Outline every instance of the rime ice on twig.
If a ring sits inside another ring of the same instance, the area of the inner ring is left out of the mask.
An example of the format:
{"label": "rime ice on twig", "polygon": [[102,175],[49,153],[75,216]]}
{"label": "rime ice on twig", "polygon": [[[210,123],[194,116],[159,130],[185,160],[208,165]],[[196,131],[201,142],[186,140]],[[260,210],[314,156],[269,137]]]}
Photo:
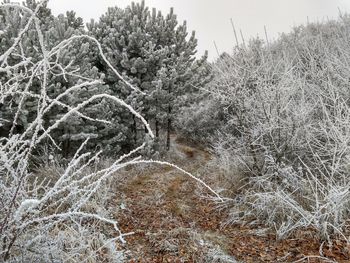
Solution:
{"label": "rime ice on twig", "polygon": [[[119,73],[106,58],[98,41],[92,37],[84,35],[74,36],[65,40],[50,50],[46,50],[45,41],[39,25],[39,21],[36,16],[40,8],[47,1],[41,1],[34,11],[22,6],[10,4],[2,4],[0,8],[10,8],[29,13],[29,18],[10,48],[0,56],[0,73],[7,73],[8,81],[0,84],[0,103],[16,96],[20,98],[18,108],[12,123],[12,127],[9,137],[1,139],[0,150],[0,206],[2,210],[0,214],[0,258],[9,259],[14,251],[21,254],[21,259],[32,260],[36,257],[47,257],[47,261],[52,261],[52,244],[57,244],[54,249],[70,246],[78,251],[90,240],[85,236],[90,234],[84,223],[92,221],[111,225],[116,232],[117,237],[103,242],[103,247],[117,239],[125,243],[124,236],[131,234],[124,234],[118,227],[117,221],[99,213],[86,211],[87,203],[108,179],[119,170],[126,166],[141,163],[156,163],[164,165],[170,165],[180,170],[206,187],[221,199],[218,194],[200,179],[169,163],[152,161],[142,161],[138,156],[130,161],[124,161],[147,147],[145,143],[116,160],[112,165],[104,169],[97,171],[88,172],[88,167],[99,159],[101,152],[95,153],[82,153],[88,140],[83,143],[65,169],[55,181],[44,180],[40,181],[30,171],[28,165],[34,150],[44,139],[49,139],[57,148],[57,144],[49,134],[65,121],[73,115],[93,121],[109,123],[108,120],[101,120],[92,118],[81,112],[87,105],[105,99],[122,106],[142,122],[148,131],[149,137],[154,138],[153,133],[147,121],[129,105],[119,98],[106,94],[97,94],[76,105],[68,105],[64,103],[63,98],[82,88],[95,87],[102,84],[101,80],[88,79],[78,75],[76,71],[70,71],[68,66],[60,65],[55,56],[65,49],[78,39],[86,39],[93,42],[98,48],[99,54],[104,61],[121,80],[130,88],[136,91],[141,92],[125,79]],[[22,60],[16,64],[10,64],[10,56],[17,52],[21,54],[21,39],[31,27],[34,27],[40,44],[41,60],[34,62],[31,58],[27,58],[22,55]],[[50,75],[58,75],[52,69],[59,69],[63,77],[70,75],[74,76],[82,81],[68,88],[54,98],[50,98],[47,93],[48,79]],[[35,98],[37,102],[37,114],[34,119],[21,134],[14,134],[14,128],[28,98]],[[65,114],[49,126],[44,128],[43,121],[45,116],[54,106],[58,106],[65,110]],[[36,78],[41,80],[40,92],[35,93],[29,89]],[[70,235],[62,237],[58,231],[61,227],[83,239],[77,240]],[[11,120],[0,120],[5,123]],[[0,35],[5,32],[0,31]]]}

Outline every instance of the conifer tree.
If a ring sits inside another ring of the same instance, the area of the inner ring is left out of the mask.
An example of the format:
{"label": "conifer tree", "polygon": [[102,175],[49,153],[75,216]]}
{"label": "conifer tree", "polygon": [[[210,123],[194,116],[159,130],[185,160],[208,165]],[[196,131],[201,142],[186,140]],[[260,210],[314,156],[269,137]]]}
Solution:
{"label": "conifer tree", "polygon": [[[26,110],[22,110],[14,126],[7,120],[12,120],[17,109],[20,97],[14,95],[14,98],[8,101],[0,101],[0,117],[1,121],[0,130],[0,135],[5,136],[9,134],[9,132],[15,132],[24,130],[35,114],[36,109],[32,106],[36,105],[36,99],[32,97],[28,98],[24,101]],[[0,54],[3,54],[14,42],[20,31],[29,19],[29,14],[14,8],[10,8],[0,10]],[[25,33],[21,40],[21,52],[12,54],[9,57],[7,62],[13,64],[22,62],[26,62],[21,60],[25,57],[30,58],[31,62],[35,62],[39,60],[38,53],[39,45],[38,40],[34,26],[32,25]],[[44,31],[48,29],[50,24],[53,19],[50,9],[49,10],[45,4],[38,10],[38,17],[40,17],[41,26]],[[30,9],[34,10],[37,6],[37,2],[34,0],[25,0],[27,1],[23,4]],[[29,90],[34,93],[38,92],[37,84],[39,80],[34,80],[32,85]],[[0,82],[4,83],[8,80],[6,72],[0,72]],[[9,3],[11,1],[5,1],[5,3]]]}
{"label": "conifer tree", "polygon": [[[195,58],[197,42],[194,32],[188,37],[186,22],[179,26],[173,10],[165,17],[155,9],[149,10],[144,1],[139,4],[132,3],[128,8],[109,8],[106,14],[101,17],[100,21],[88,24],[89,33],[99,40],[106,56],[116,69],[141,91],[131,91],[111,70],[100,57],[97,48],[86,39],[77,39],[74,45],[57,54],[57,61],[88,79],[95,78],[103,80],[106,84],[73,93],[65,98],[64,103],[72,105],[99,93],[109,93],[123,99],[141,113],[155,128],[157,138],[166,136],[166,145],[169,149],[173,120],[178,108],[191,101],[191,94],[194,86],[198,86],[207,81],[210,75],[206,61],[206,53],[201,60]],[[73,151],[87,136],[91,138],[90,147],[103,147],[105,152],[115,153],[128,151],[135,146],[148,130],[131,114],[121,107],[103,101],[84,109],[83,115],[112,120],[110,124],[92,122],[78,114],[64,123],[51,136],[59,143],[66,154]],[[73,36],[85,34],[82,19],[71,12],[55,17],[51,14],[51,10],[45,5],[39,9],[38,15],[43,32],[46,32],[47,47],[52,48],[60,42]],[[25,111],[20,111],[15,127],[6,124],[6,119],[13,119],[21,98],[0,103],[0,115],[1,121],[0,132],[2,136],[25,129],[35,116],[37,110],[29,105],[36,105],[36,97],[25,97]],[[0,50],[7,50],[18,34],[17,29],[28,20],[28,14],[10,8],[0,14]],[[56,74],[49,79],[48,88],[50,98],[54,98],[78,81],[77,76],[64,74],[64,68],[54,68]],[[40,46],[33,26],[22,39],[23,53],[34,61],[40,60],[37,50]],[[53,109],[45,118],[47,125],[53,122],[63,114],[62,109]],[[28,88],[31,93],[39,93],[40,78]],[[37,6],[36,0],[27,0],[25,5],[33,11]],[[10,57],[17,63],[22,59],[19,55]],[[0,73],[1,81],[6,81],[6,73]]]}
{"label": "conifer tree", "polygon": [[[172,8],[169,14],[165,17],[154,9],[150,11],[143,1],[139,4],[132,3],[127,9],[109,8],[106,14],[102,16],[98,22],[93,22],[88,25],[89,32],[101,42],[109,60],[113,62],[114,66],[121,72],[144,93],[129,92],[107,68],[102,62],[94,58],[97,67],[106,74],[106,80],[115,95],[121,96],[133,106],[140,105],[138,109],[155,127],[157,137],[159,137],[162,129],[167,131],[167,147],[169,148],[172,120],[177,107],[186,102],[184,95],[192,91],[192,86],[196,86],[208,80],[209,72],[206,62],[206,55],[201,59],[195,59],[197,41],[194,33],[188,38],[186,23],[179,25]],[[142,127],[131,119],[130,135],[136,143],[139,130],[143,131]]]}
{"label": "conifer tree", "polygon": [[[51,76],[47,85],[49,98],[53,99],[73,85],[83,81],[79,76],[85,76],[85,80],[98,79],[102,80],[103,76],[99,70],[91,64],[90,56],[92,44],[85,39],[77,39],[74,43],[58,54],[56,58],[60,65],[65,65],[67,69],[53,67],[52,72],[57,72]],[[105,148],[106,152],[113,150],[114,154],[120,152],[119,143],[126,140],[118,133],[114,132],[112,137],[110,131],[118,128],[116,122],[110,124],[93,122],[76,115],[66,121],[52,133],[52,137],[61,147],[65,156],[74,151],[87,137],[91,138],[90,147],[103,146],[101,137],[109,138]],[[50,10],[45,5],[38,11],[38,16],[42,30],[46,35],[46,41],[45,45],[49,50],[62,41],[74,36],[85,34],[82,19],[78,17],[71,11],[57,17],[53,17]],[[27,96],[24,101],[23,111],[21,111],[15,127],[5,120],[14,120],[21,97],[0,103],[0,114],[1,121],[0,136],[6,136],[12,132],[21,132],[35,117],[37,113],[35,106],[37,102],[35,97]],[[28,14],[10,8],[0,14],[0,30],[2,34],[0,41],[0,51],[5,51],[11,46],[21,24],[25,24],[28,19]],[[68,105],[73,105],[81,102],[96,94],[105,93],[110,93],[107,85],[102,85],[78,90],[61,100]],[[39,43],[33,26],[22,39],[22,52],[25,57],[31,57],[33,62],[42,59],[38,54]],[[102,119],[107,118],[109,113],[107,110],[109,106],[106,101],[101,102],[85,108],[83,114],[92,118]],[[45,115],[45,125],[50,125],[66,111],[60,107],[55,107]],[[27,90],[33,94],[38,94],[41,84],[38,78]],[[38,3],[32,0],[28,0],[25,5],[34,11]],[[12,64],[20,62],[21,56],[11,56]],[[6,73],[0,73],[1,82],[6,83]],[[64,71],[75,71],[77,75],[65,75]]]}

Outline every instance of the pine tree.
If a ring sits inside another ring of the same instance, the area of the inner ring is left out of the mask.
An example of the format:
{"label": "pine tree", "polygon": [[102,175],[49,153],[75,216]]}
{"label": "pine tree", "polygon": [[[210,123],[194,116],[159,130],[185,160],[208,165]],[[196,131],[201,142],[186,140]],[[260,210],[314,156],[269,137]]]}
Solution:
{"label": "pine tree", "polygon": [[[26,98],[24,108],[27,110],[22,110],[19,115],[15,125],[13,126],[9,120],[13,120],[15,112],[17,112],[18,104],[21,98],[19,96],[15,96],[10,100],[0,102],[0,119],[2,119],[0,129],[1,136],[7,136],[11,132],[19,132],[24,129],[31,121],[36,113],[35,107],[32,107],[37,104],[34,97]],[[18,11],[20,9],[8,8],[0,10],[0,54],[3,54],[7,49],[11,47],[19,33],[28,20],[29,16],[28,12]],[[7,60],[0,62],[12,65],[21,62],[23,57],[29,57],[33,63],[42,58],[37,56],[39,47],[39,45],[34,26],[32,25],[22,38],[21,49],[16,53],[11,54]],[[39,9],[38,15],[40,18],[41,26],[43,30],[49,28],[49,24],[53,18],[50,9],[49,10],[45,4]],[[23,4],[27,7],[33,10],[37,7],[37,2],[33,0],[28,0]],[[35,93],[39,91],[37,84],[39,80],[36,79],[32,82],[35,84],[30,87],[29,91]],[[7,74],[0,72],[0,81],[4,83],[8,81]],[[24,85],[20,88],[24,89]],[[5,1],[6,3],[11,1]]]}
{"label": "pine tree", "polygon": [[[167,130],[167,149],[170,145],[170,135],[172,128],[172,121],[174,117],[174,113],[179,106],[184,103],[184,95],[192,91],[192,85],[196,86],[208,80],[209,70],[206,61],[206,55],[201,59],[197,60],[195,56],[197,43],[194,32],[188,40],[186,22],[179,26],[176,16],[171,9],[169,14],[165,17],[154,9],[150,11],[143,1],[139,4],[132,3],[127,9],[109,8],[106,14],[101,17],[99,22],[93,22],[88,25],[89,32],[101,42],[109,60],[113,62],[114,66],[144,93],[130,92],[124,86],[107,68],[101,61],[95,58],[95,64],[106,76],[106,80],[115,95],[120,96],[134,106],[139,105],[137,109],[155,126],[156,136],[160,137],[160,130]],[[137,143],[138,134],[144,130],[136,121],[130,120],[130,138]]]}
{"label": "pine tree", "polygon": [[[119,142],[125,142],[125,138],[119,133],[113,132],[113,139],[110,130],[118,130],[118,120],[113,120],[112,124],[93,122],[76,115],[61,124],[59,128],[52,132],[51,136],[60,146],[66,156],[73,151],[89,136],[90,140],[90,147],[104,147],[105,152],[112,151],[117,154],[120,150]],[[52,69],[53,74],[49,76],[47,88],[49,98],[53,99],[73,85],[84,80],[93,79],[102,79],[103,75],[91,62],[89,57],[94,44],[82,38],[77,40],[63,51],[56,55],[57,62],[64,67],[68,66],[68,71],[74,71],[76,75],[64,75],[61,68],[56,67]],[[74,36],[85,34],[82,19],[78,17],[71,11],[57,17],[53,16],[47,7],[43,6],[38,13],[42,30],[46,35],[46,48],[51,49],[62,41]],[[8,101],[1,102],[0,115],[1,120],[0,135],[5,137],[11,132],[22,132],[32,121],[38,112],[35,106],[37,102],[35,97],[26,97],[23,108],[18,118],[16,127],[12,128],[12,123],[5,120],[13,120],[18,108],[20,97]],[[0,51],[5,51],[10,47],[18,31],[28,19],[28,15],[11,8],[0,14],[0,29],[2,33],[0,40]],[[108,86],[103,85],[93,87],[83,88],[72,93],[63,98],[62,102],[68,105],[76,105],[96,94],[110,93]],[[22,52],[34,61],[42,59],[37,51],[40,46],[33,26],[22,39]],[[91,118],[108,119],[110,114],[108,110],[111,106],[105,100],[85,108],[81,113]],[[54,122],[64,114],[66,109],[59,107],[55,107],[44,116],[45,121],[44,128]],[[40,79],[36,79],[28,90],[32,93],[37,95],[41,86]],[[28,0],[25,5],[33,11],[37,6],[37,2]],[[18,63],[20,58],[12,56],[10,64]],[[101,138],[108,137],[108,144],[104,145],[100,143]],[[6,73],[0,73],[1,81],[6,81]]]}
{"label": "pine tree", "polygon": [[[109,93],[121,98],[141,113],[155,128],[157,139],[166,136],[166,147],[170,147],[170,134],[172,130],[173,120],[179,107],[191,102],[192,88],[206,82],[210,75],[205,54],[201,60],[195,58],[197,42],[194,33],[188,38],[186,23],[179,25],[173,10],[165,17],[154,8],[151,12],[142,1],[139,5],[134,3],[125,9],[109,8],[107,13],[101,17],[100,21],[88,25],[89,33],[99,40],[108,59],[120,73],[141,91],[133,91],[120,80],[104,62],[94,44],[85,39],[77,39],[75,43],[56,55],[57,62],[78,73],[74,75],[65,75],[61,68],[54,68],[53,72],[58,72],[50,76],[48,85],[49,97],[53,99],[79,80],[83,81],[78,75],[86,79],[92,77],[103,80],[106,85],[100,85],[93,88],[77,90],[64,98],[63,102],[68,105],[76,104],[98,93]],[[91,137],[90,146],[103,148],[105,152],[116,153],[128,151],[138,144],[147,131],[142,123],[122,107],[102,101],[84,109],[83,115],[112,120],[111,124],[92,122],[78,114],[64,123],[52,133],[52,138],[58,142],[66,154],[73,151],[86,137]],[[72,12],[54,17],[45,5],[39,11],[40,26],[46,34],[46,48],[51,48],[74,35],[81,35],[86,33],[83,26],[83,21]],[[10,46],[21,27],[28,20],[28,13],[10,9],[0,13],[0,51],[5,50]],[[28,97],[25,100],[25,110],[21,111],[15,127],[6,125],[6,121],[1,121],[0,133],[4,136],[10,132],[20,132],[36,117],[36,110],[30,105],[37,105],[36,98]],[[34,61],[42,60],[38,55],[39,43],[33,26],[23,38],[23,53]],[[20,98],[16,98],[9,101],[1,102],[0,119],[13,120]],[[64,110],[56,108],[45,116],[46,125],[52,123],[64,114]],[[29,89],[34,94],[38,92],[42,81],[38,78]],[[33,10],[38,6],[36,0],[26,0],[26,6]],[[12,56],[13,63],[20,61],[20,56]],[[0,73],[1,81],[6,81],[6,73]]]}

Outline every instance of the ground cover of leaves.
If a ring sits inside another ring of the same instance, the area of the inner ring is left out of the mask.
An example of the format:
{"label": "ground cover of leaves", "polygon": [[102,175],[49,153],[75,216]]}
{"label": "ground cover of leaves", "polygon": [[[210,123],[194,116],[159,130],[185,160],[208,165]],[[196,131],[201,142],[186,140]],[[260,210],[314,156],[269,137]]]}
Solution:
{"label": "ground cover of leaves", "polygon": [[[350,246],[340,239],[323,245],[315,236],[312,230],[305,230],[286,240],[277,240],[275,234],[262,226],[226,225],[221,224],[227,219],[227,211],[218,209],[214,202],[204,197],[209,194],[199,184],[172,168],[159,168],[147,169],[136,176],[132,176],[128,183],[118,186],[122,193],[114,199],[115,206],[119,208],[118,215],[120,226],[124,232],[135,232],[135,234],[127,237],[127,242],[122,248],[129,251],[127,255],[129,262],[258,262],[350,262]],[[210,155],[203,150],[174,141],[174,147],[180,157],[174,162],[194,174],[209,161]]]}

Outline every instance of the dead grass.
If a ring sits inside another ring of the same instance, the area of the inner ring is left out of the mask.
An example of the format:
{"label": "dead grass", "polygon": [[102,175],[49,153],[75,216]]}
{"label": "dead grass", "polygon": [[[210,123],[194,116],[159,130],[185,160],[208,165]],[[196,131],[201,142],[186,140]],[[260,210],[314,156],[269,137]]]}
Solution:
{"label": "dead grass", "polygon": [[[296,233],[295,237],[281,241],[267,228],[261,225],[223,225],[228,216],[228,211],[224,209],[218,210],[216,205],[210,200],[201,198],[200,196],[208,196],[207,192],[194,182],[171,168],[157,167],[149,167],[138,171],[135,176],[132,171],[128,171],[129,180],[119,186],[120,193],[115,196],[114,202],[119,205],[122,201],[127,207],[123,211],[119,211],[115,218],[119,218],[120,226],[124,232],[135,231],[135,235],[127,237],[127,246],[122,248],[129,250],[128,262],[255,262],[291,262],[303,259],[299,262],[327,262],[319,257],[312,257],[306,258],[306,256],[320,256],[319,249],[321,244],[311,230]],[[185,145],[175,144],[172,154],[176,155],[176,163],[193,173],[208,171],[206,165],[210,159],[205,151]],[[323,256],[342,262],[350,262],[349,246],[344,242],[335,240],[332,246],[328,244],[323,246]],[[205,175],[205,179],[214,184],[218,177],[214,172]],[[188,156],[188,152],[193,153],[193,156]]]}

